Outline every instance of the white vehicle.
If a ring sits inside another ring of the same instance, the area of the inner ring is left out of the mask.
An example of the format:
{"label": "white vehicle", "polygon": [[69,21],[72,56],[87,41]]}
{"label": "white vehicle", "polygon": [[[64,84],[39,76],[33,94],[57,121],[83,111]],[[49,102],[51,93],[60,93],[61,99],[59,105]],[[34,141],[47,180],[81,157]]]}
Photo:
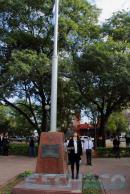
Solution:
{"label": "white vehicle", "polygon": [[23,136],[15,136],[8,138],[11,140],[9,141],[13,141],[22,142],[26,140],[27,139]]}

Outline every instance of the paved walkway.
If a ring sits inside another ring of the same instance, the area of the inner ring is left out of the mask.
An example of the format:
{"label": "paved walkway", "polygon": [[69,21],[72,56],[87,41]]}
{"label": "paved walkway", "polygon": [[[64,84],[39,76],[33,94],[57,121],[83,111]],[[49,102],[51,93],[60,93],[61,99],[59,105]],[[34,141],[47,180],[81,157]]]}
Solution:
{"label": "paved walkway", "polygon": [[[94,165],[90,166],[85,165],[85,157],[84,157],[81,165],[80,172],[84,173],[88,172],[90,173],[94,173],[99,176],[100,180],[103,182],[103,186],[106,194],[130,194],[130,158],[112,159],[93,159],[92,164]],[[0,156],[0,186],[4,184],[14,177],[20,173],[24,172],[26,170],[35,171],[36,163],[36,158],[32,158],[19,156]]]}
{"label": "paved walkway", "polygon": [[17,175],[27,170],[30,171],[35,171],[36,161],[36,159],[34,158],[25,157],[21,156],[0,156],[0,186],[4,184]]}
{"label": "paved walkway", "polygon": [[130,194],[130,158],[122,158],[118,159],[114,158],[107,159],[103,158],[97,158],[93,159],[92,164],[92,166],[89,166],[85,165],[85,158],[84,158],[82,163],[80,171],[83,173],[89,172],[87,173],[93,173],[99,176],[99,178],[103,184],[104,189],[106,194]]}

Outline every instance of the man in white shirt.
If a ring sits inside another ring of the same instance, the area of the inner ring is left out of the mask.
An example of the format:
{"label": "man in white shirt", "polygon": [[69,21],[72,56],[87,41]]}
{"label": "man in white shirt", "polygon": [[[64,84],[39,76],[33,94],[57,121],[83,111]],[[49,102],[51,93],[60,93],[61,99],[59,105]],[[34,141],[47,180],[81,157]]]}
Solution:
{"label": "man in white shirt", "polygon": [[92,165],[92,153],[93,143],[90,137],[88,137],[84,139],[84,143],[83,148],[86,152],[86,155],[87,165]]}

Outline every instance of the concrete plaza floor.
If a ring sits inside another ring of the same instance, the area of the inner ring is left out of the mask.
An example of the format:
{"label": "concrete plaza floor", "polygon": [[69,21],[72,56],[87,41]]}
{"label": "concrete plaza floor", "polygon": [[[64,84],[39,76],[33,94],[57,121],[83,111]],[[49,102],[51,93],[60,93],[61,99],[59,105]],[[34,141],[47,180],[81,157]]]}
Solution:
{"label": "concrete plaza floor", "polygon": [[[97,175],[103,184],[104,192],[104,193],[109,194],[119,194],[117,193],[124,194],[130,194],[130,158],[123,158],[117,159],[113,158],[104,159],[106,158],[94,158],[92,161],[92,166],[87,166],[86,164],[86,160],[85,156],[83,156],[81,165],[80,166],[80,172],[84,174],[87,173],[93,173]],[[32,158],[20,156],[0,156],[0,186],[6,184],[9,180],[13,178],[20,173],[21,173],[27,170],[28,171],[35,171],[36,163],[36,158]],[[68,166],[70,172],[70,165],[69,167]]]}
{"label": "concrete plaza floor", "polygon": [[103,185],[104,191],[104,193],[109,194],[130,194],[130,158],[122,158],[118,159],[114,158],[94,158],[92,162],[92,166],[89,166],[85,165],[85,159],[83,159],[83,163],[80,170],[83,173],[92,173],[97,175],[101,181]]}

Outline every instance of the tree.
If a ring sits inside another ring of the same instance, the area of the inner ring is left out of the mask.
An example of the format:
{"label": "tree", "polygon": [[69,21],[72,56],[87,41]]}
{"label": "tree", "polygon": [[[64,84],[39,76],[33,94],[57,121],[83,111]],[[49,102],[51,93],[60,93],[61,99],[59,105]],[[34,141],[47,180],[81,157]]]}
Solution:
{"label": "tree", "polygon": [[113,16],[106,21],[103,25],[103,31],[102,29],[104,36],[109,36],[113,37],[113,38],[115,41],[130,42],[130,12],[124,11],[120,11],[118,12],[113,14]]}
{"label": "tree", "polygon": [[10,130],[11,125],[10,120],[8,113],[8,110],[6,106],[2,105],[0,105],[0,132],[2,132],[2,133]]}
{"label": "tree", "polygon": [[95,106],[97,111],[99,112],[100,134],[103,138],[105,140],[105,128],[109,117],[113,111],[116,111],[126,106],[130,98],[130,60],[130,54],[126,49],[130,46],[126,43],[116,42],[109,37],[107,41],[103,41],[97,42],[88,46],[84,52],[79,55],[75,61],[74,72],[74,79],[78,89],[80,91],[81,95],[84,99],[84,105],[87,107],[90,102]]}
{"label": "tree", "polygon": [[[0,3],[0,15],[1,23],[0,34],[2,38],[0,46],[1,63],[0,76],[0,99],[1,103],[9,105],[15,109],[26,118],[33,128],[37,129],[39,133],[46,130],[46,114],[45,105],[50,102],[50,77],[51,73],[50,66],[51,62],[50,61],[53,49],[53,16],[52,12],[54,1],[48,0],[29,1],[23,0],[20,1],[16,0],[2,0]],[[96,7],[92,6],[85,0],[67,0],[63,1],[60,1],[59,36],[59,48],[60,52],[59,55],[62,56],[63,51],[67,56],[71,53],[79,52],[86,44],[86,42],[98,36],[99,28],[96,23],[99,12]],[[37,118],[37,107],[39,107],[40,117]],[[15,102],[15,101],[20,99],[23,106],[19,106],[19,101]],[[26,109],[22,108],[26,106]]]}
{"label": "tree", "polygon": [[106,128],[109,133],[117,135],[118,134],[119,136],[121,132],[126,132],[128,129],[128,120],[127,120],[122,112],[113,112],[110,117],[109,116],[108,122],[106,126]]}
{"label": "tree", "polygon": [[[21,136],[31,136],[34,132],[35,128],[32,127],[32,126],[25,117],[13,108],[10,108],[9,114],[11,125],[10,134],[14,136],[16,135]],[[30,112],[26,106],[24,105],[28,103],[26,103],[22,101],[18,101],[16,102],[18,107],[29,115],[30,113]],[[37,109],[37,118],[38,116],[38,107]],[[34,104],[33,106],[35,106]]]}
{"label": "tree", "polygon": [[[13,53],[10,61],[8,64],[8,80],[11,85],[10,95],[5,96],[7,95],[1,93],[1,101],[2,101],[14,108],[28,120],[34,129],[37,129],[39,133],[44,129],[45,131],[46,127],[46,113],[45,106],[48,102],[50,95],[50,66],[49,59],[43,54],[38,54],[34,51],[26,50],[22,51],[18,51]],[[18,101],[14,103],[9,100],[8,97],[17,99],[21,99],[22,101]],[[39,118],[39,114],[37,117],[37,109],[39,105],[40,109],[39,112],[41,112],[41,114]],[[23,106],[19,106],[20,103]],[[23,109],[24,106],[27,109]]]}
{"label": "tree", "polygon": [[[48,0],[38,0],[37,2],[34,0],[30,1],[22,0],[20,2],[17,0],[2,0],[0,3],[0,9],[1,27],[0,34],[2,38],[1,40],[2,44],[0,45],[1,55],[2,62],[8,61],[10,57],[13,50],[15,49],[19,50],[24,49],[29,49],[34,50],[38,52],[42,52],[48,56],[48,57],[52,57],[53,46],[52,48],[53,42],[53,15],[52,11],[53,9],[54,1]],[[85,0],[60,0],[59,25],[59,51],[71,51],[77,49],[81,49],[90,39],[95,38],[99,35],[99,28],[96,24],[98,15],[99,15],[99,11],[96,7],[91,5]]]}
{"label": "tree", "polygon": [[[9,107],[5,105],[1,105],[0,108],[0,132],[9,132],[9,135],[12,136],[18,135],[19,136],[24,135],[24,136],[28,135],[32,135],[32,134],[34,130],[32,127],[32,125],[20,114],[14,109]],[[20,102],[19,100],[19,103],[17,102],[19,105],[19,107],[22,106],[22,101]],[[25,112],[28,112],[28,110],[25,106],[23,107],[22,108],[22,109],[26,109]],[[25,104],[24,102],[23,104]]]}
{"label": "tree", "polygon": [[58,126],[60,126],[64,125],[64,129],[66,132],[69,127],[70,129],[70,125],[72,124],[72,118],[73,114],[76,114],[77,109],[80,104],[80,96],[78,92],[76,91],[75,90],[72,80],[70,78],[62,77],[59,79],[58,90],[61,92],[58,92],[58,101]]}

